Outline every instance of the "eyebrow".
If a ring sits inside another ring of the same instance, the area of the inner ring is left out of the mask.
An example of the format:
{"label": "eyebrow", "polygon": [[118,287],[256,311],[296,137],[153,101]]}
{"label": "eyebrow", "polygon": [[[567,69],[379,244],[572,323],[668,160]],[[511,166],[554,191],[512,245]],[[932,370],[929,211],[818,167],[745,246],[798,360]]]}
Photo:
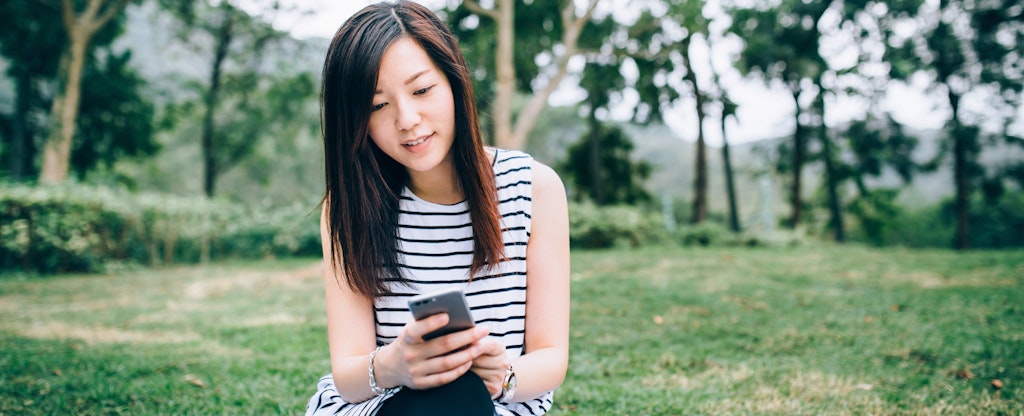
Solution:
{"label": "eyebrow", "polygon": [[[404,81],[404,85],[408,85],[415,81],[416,79],[430,71],[430,69],[428,68],[415,73]],[[383,92],[379,89],[375,91],[375,94],[380,94]]]}

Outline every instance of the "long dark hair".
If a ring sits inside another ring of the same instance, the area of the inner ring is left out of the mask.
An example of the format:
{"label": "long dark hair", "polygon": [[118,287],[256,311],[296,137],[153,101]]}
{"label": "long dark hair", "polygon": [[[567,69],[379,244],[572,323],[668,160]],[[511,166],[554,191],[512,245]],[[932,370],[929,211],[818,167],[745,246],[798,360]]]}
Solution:
{"label": "long dark hair", "polygon": [[486,266],[496,264],[505,258],[498,211],[494,175],[483,146],[470,76],[457,41],[445,24],[431,10],[412,2],[400,1],[394,4],[380,3],[365,7],[345,22],[337,32],[329,47],[323,68],[321,94],[321,115],[325,157],[325,195],[331,244],[331,264],[336,268],[343,266],[344,278],[352,289],[364,295],[377,297],[391,294],[389,281],[403,282],[398,263],[398,224],[400,192],[409,179],[406,169],[381,151],[368,136],[368,121],[381,59],[387,47],[399,38],[408,37],[418,44],[447,78],[453,93],[455,117],[455,136],[450,150],[456,176],[469,208],[474,238],[473,260],[470,269],[470,278]]}

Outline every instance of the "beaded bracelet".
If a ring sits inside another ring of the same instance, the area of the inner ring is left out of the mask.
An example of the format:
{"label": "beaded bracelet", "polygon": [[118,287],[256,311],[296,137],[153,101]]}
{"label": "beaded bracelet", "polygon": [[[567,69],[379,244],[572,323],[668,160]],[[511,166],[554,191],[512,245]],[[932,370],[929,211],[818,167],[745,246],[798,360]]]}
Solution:
{"label": "beaded bracelet", "polygon": [[370,353],[368,370],[370,387],[373,393],[379,396],[382,395],[397,393],[403,386],[398,386],[390,388],[382,388],[376,383],[374,368],[374,360],[376,353],[384,347],[379,345],[374,351]]}

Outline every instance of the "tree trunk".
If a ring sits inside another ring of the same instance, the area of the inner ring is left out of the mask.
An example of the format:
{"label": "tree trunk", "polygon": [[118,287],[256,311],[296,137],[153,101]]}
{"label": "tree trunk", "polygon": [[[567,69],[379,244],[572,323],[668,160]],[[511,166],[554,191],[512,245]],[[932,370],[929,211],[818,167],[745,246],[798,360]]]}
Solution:
{"label": "tree trunk", "polygon": [[592,194],[597,205],[604,205],[606,201],[605,192],[601,169],[600,140],[601,137],[600,124],[596,116],[597,107],[591,102],[589,113],[588,122],[590,126],[589,137],[589,148],[591,171]]}
{"label": "tree trunk", "polygon": [[497,79],[494,107],[494,140],[498,147],[521,150],[522,146],[514,147],[512,132],[512,103],[515,94],[516,82],[514,59],[515,26],[514,24],[515,0],[498,0],[496,20],[497,32],[497,47],[495,59]]}
{"label": "tree trunk", "polygon": [[202,155],[204,163],[204,192],[209,197],[213,197],[215,193],[215,187],[218,174],[218,165],[214,147],[215,125],[215,111],[220,91],[223,65],[233,38],[233,19],[230,11],[225,9],[223,13],[223,20],[217,33],[215,53],[210,75],[210,85],[205,98],[205,109],[201,139]]}
{"label": "tree trunk", "polygon": [[567,2],[562,11],[563,32],[562,43],[565,52],[558,58],[554,74],[545,88],[534,94],[523,108],[513,126],[512,117],[512,102],[515,96],[516,80],[514,62],[515,24],[515,0],[496,0],[496,9],[485,9],[475,0],[466,0],[462,3],[471,11],[482,17],[495,19],[498,35],[495,60],[497,75],[497,83],[492,118],[494,125],[494,142],[497,147],[519,150],[525,148],[528,136],[547,104],[547,100],[558,86],[567,73],[569,60],[578,53],[577,44],[584,25],[590,18],[599,0],[591,0],[583,16],[576,18],[574,2]]}
{"label": "tree trunk", "polygon": [[81,87],[81,80],[89,38],[91,34],[83,33],[81,29],[69,28],[70,43],[69,48],[61,58],[59,69],[59,79],[65,80],[64,88],[58,91],[54,99],[51,111],[51,121],[49,133],[43,149],[43,163],[40,175],[40,183],[58,183],[66,180],[69,170],[72,139],[75,133],[75,123],[78,115]]}
{"label": "tree trunk", "polygon": [[27,174],[28,148],[27,143],[29,138],[27,123],[28,113],[30,105],[31,83],[31,77],[27,72],[22,72],[17,75],[16,84],[16,96],[15,113],[12,122],[10,152],[8,162],[9,176],[14,181],[21,181]]}
{"label": "tree trunk", "polygon": [[727,113],[724,111],[725,105],[723,102],[723,110],[721,120],[721,125],[723,144],[722,150],[724,170],[726,181],[726,190],[729,207],[729,213],[730,229],[737,233],[741,230],[738,217],[738,210],[735,192],[733,173],[731,164],[730,149],[726,133],[726,121]]}
{"label": "tree trunk", "polygon": [[841,243],[845,241],[845,231],[842,212],[838,190],[838,180],[835,163],[833,159],[832,140],[828,137],[827,130],[822,120],[820,139],[823,146],[823,156],[826,173],[826,183],[829,199],[829,208],[831,216],[831,226],[833,230],[835,241]]}
{"label": "tree trunk", "polygon": [[805,131],[800,121],[802,111],[799,101],[800,89],[798,85],[791,85],[791,92],[794,99],[795,109],[794,122],[795,120],[794,143],[792,154],[792,160],[791,205],[792,212],[789,224],[791,229],[795,229],[798,224],[799,224],[802,210],[802,203],[801,190],[802,184],[801,177],[802,167],[805,157]]}
{"label": "tree trunk", "polygon": [[954,178],[956,191],[955,202],[955,208],[957,221],[954,248],[958,250],[965,250],[969,248],[969,205],[970,187],[968,169],[968,151],[967,138],[959,120],[959,104],[960,96],[952,91],[951,87],[947,83],[947,89],[952,111],[952,127],[954,159]]}
{"label": "tree trunk", "polygon": [[696,148],[695,194],[693,203],[692,218],[692,223],[696,224],[704,221],[707,216],[707,184],[708,178],[707,171],[706,150],[703,121],[705,117],[704,106],[705,99],[699,87],[689,54],[690,37],[687,37],[683,42],[685,67],[687,72],[685,78],[692,86],[696,102],[698,133]]}
{"label": "tree trunk", "polygon": [[89,44],[93,36],[116,15],[124,10],[127,0],[106,1],[102,0],[89,0],[85,9],[80,16],[76,16],[72,0],[63,0],[61,4],[61,13],[62,23],[68,37],[68,48],[62,54],[58,74],[59,85],[63,86],[55,95],[50,117],[50,129],[43,151],[43,164],[40,174],[40,183],[59,183],[67,178],[70,162],[70,156],[80,102],[82,74]]}
{"label": "tree trunk", "polygon": [[818,135],[823,148],[823,159],[825,167],[826,184],[829,200],[830,221],[834,236],[835,241],[841,243],[845,241],[845,232],[842,208],[838,189],[839,183],[839,179],[836,165],[833,156],[833,144],[824,121],[825,117],[824,87],[822,86],[819,78],[816,82],[819,92],[815,102],[816,107],[821,119],[818,128]]}

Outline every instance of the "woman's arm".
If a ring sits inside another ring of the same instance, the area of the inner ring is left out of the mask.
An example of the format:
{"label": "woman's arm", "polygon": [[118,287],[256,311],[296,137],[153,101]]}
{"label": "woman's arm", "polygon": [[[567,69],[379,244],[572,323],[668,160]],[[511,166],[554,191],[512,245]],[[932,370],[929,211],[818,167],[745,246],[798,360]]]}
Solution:
{"label": "woman's arm", "polygon": [[325,288],[328,339],[331,359],[332,372],[338,392],[348,403],[356,403],[364,401],[374,396],[370,388],[367,368],[370,352],[376,348],[372,300],[353,291],[343,277],[344,271],[336,269],[331,257],[332,246],[328,225],[326,202],[321,217],[321,235],[324,263],[323,275]]}
{"label": "woman's arm", "polygon": [[[341,276],[344,271],[336,268],[331,259],[331,243],[325,205],[321,218],[321,235],[324,260],[324,276],[328,338],[333,376],[338,393],[349,403],[361,402],[376,396],[370,388],[368,371],[369,355],[376,347],[376,332],[372,299],[354,291]],[[474,358],[481,354],[483,347],[477,342],[488,334],[486,328],[480,326],[424,342],[421,336],[443,326],[447,321],[447,315],[440,314],[422,320],[407,323],[398,339],[380,351],[374,358],[375,380],[380,388],[389,388],[401,385],[419,389],[433,387],[449,383],[468,371]],[[450,354],[446,353],[469,345],[464,350]]]}
{"label": "woman's arm", "polygon": [[527,249],[527,273],[525,354],[512,362],[518,384],[513,400],[519,402],[530,400],[559,387],[564,380],[568,364],[570,299],[569,234],[566,194],[561,180],[551,168],[535,161],[532,166],[532,191],[531,233]]}

